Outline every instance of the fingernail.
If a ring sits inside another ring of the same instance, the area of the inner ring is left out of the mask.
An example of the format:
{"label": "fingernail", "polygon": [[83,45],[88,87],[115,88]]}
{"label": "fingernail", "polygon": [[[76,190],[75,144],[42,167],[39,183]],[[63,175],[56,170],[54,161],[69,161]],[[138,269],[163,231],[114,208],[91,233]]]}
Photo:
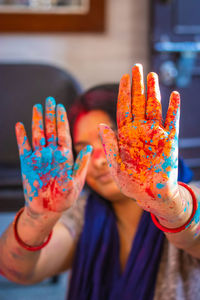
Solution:
{"label": "fingernail", "polygon": [[54,98],[52,97],[47,97],[46,100],[46,105],[55,106],[56,104],[56,102]]}

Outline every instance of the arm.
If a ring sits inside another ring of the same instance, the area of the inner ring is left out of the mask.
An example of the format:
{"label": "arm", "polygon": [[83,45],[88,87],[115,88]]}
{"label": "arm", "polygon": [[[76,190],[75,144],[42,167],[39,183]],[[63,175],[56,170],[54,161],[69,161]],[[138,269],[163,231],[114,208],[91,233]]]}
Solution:
{"label": "arm", "polygon": [[[120,81],[119,92],[117,107],[117,118],[118,132],[117,136],[107,125],[100,125],[100,133],[109,165],[113,176],[122,193],[131,198],[135,199],[142,208],[156,215],[162,225],[171,228],[176,228],[186,223],[192,212],[192,201],[190,193],[183,187],[178,185],[177,179],[178,171],[178,140],[180,105],[180,97],[177,92],[173,92],[170,97],[170,100],[165,122],[163,124],[158,77],[155,73],[150,73],[147,78],[147,100],[145,96],[142,65],[134,65],[132,75],[132,89],[129,75],[124,75]],[[192,232],[191,225],[188,230],[177,234],[167,234],[167,238],[177,246],[188,251],[188,245],[192,246],[196,243],[197,239]]]}
{"label": "arm", "polygon": [[83,186],[91,151],[90,146],[81,151],[74,165],[71,147],[71,140],[67,118],[65,110],[62,105],[58,105],[56,110],[56,105],[54,99],[48,98],[46,102],[45,123],[45,133],[43,127],[42,108],[39,104],[33,107],[32,138],[33,152],[29,144],[23,124],[19,123],[16,126],[16,132],[19,149],[26,206],[18,221],[17,228],[18,235],[23,242],[33,247],[41,245],[45,240],[53,228],[53,233],[52,238],[47,246],[39,251],[32,252],[21,247],[15,239],[11,225],[2,236],[0,240],[0,269],[3,274],[10,279],[17,282],[26,284],[36,282],[57,273],[67,268],[71,265],[73,249],[76,243],[72,238],[68,230],[62,225],[57,223],[63,211],[67,210],[76,200]]}
{"label": "arm", "polygon": [[[14,237],[12,225],[6,230],[0,240],[1,255],[0,260],[1,271],[4,276],[13,281],[23,284],[32,284],[41,281],[46,278],[59,273],[70,268],[73,260],[73,256],[76,245],[76,241],[75,241],[65,226],[57,222],[53,229],[53,234],[51,239],[47,246],[39,251],[35,252],[31,252],[24,249],[17,243]],[[30,245],[38,245],[47,237],[41,238],[41,234],[37,234],[41,229],[35,223],[33,234],[31,232],[33,228],[31,225],[30,229],[27,223],[25,229],[29,231],[28,235],[24,234],[23,230],[19,231],[22,236],[26,237],[28,236],[31,242]],[[49,231],[53,226],[49,224]],[[46,222],[45,229],[48,227]],[[36,243],[32,242],[37,239]],[[20,219],[19,226],[21,221]]]}

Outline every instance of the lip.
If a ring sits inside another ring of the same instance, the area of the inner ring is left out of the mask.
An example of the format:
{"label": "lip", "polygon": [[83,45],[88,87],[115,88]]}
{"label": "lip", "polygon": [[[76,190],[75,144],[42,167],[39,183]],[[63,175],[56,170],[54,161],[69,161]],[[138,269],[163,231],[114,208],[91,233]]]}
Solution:
{"label": "lip", "polygon": [[96,179],[102,183],[106,183],[112,181],[113,179],[111,174],[108,170],[108,172],[106,172],[98,176],[97,177]]}

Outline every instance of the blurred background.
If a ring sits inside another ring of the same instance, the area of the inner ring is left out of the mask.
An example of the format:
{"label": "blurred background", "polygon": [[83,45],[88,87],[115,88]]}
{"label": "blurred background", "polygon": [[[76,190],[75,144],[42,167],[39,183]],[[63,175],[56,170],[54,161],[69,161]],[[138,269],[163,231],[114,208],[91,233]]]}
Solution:
{"label": "blurred background", "polygon": [[[150,71],[159,73],[163,106],[163,117],[165,117],[169,96],[172,90],[178,90],[182,95],[180,134],[180,154],[193,172],[195,180],[200,180],[200,96],[200,20],[199,16],[200,4],[198,0],[102,0],[4,0],[0,0],[0,92],[1,96],[0,125],[0,224],[1,232],[12,219],[16,212],[24,203],[21,181],[17,148],[14,131],[14,124],[19,120],[23,122],[28,129],[29,138],[30,136],[32,105],[38,102],[43,103],[47,96],[54,96],[58,102],[62,102],[68,108],[75,97],[83,91],[97,84],[112,82],[118,82],[124,73],[131,73],[131,67],[138,62],[143,64],[145,75]],[[0,300],[14,299],[42,299],[45,294],[46,299],[65,299],[66,289],[67,273],[32,287],[23,287],[11,283],[0,277]]]}

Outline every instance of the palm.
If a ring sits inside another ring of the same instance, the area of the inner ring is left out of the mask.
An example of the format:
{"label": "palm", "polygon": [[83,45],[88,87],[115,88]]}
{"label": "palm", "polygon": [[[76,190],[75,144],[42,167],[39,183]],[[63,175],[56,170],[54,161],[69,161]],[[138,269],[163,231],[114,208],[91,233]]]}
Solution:
{"label": "palm", "polygon": [[172,175],[171,172],[177,173],[177,163],[176,150],[177,146],[175,142],[169,139],[169,134],[164,131],[164,129],[159,126],[158,122],[150,121],[136,121],[131,124],[124,126],[119,130],[118,137],[119,153],[118,160],[119,166],[118,177],[119,175],[118,184],[123,181],[121,179],[126,177],[126,182],[132,181],[130,183],[120,187],[125,194],[133,195],[140,185],[144,183],[146,191],[148,188],[148,193],[151,197],[153,195],[150,191],[152,186],[159,182],[168,186],[168,178]]}
{"label": "palm", "polygon": [[[46,148],[45,153],[39,152],[34,152],[29,156],[27,157],[22,165],[23,182],[24,186],[25,196],[28,203],[36,209],[40,209],[47,208],[54,210],[63,210],[67,208],[66,206],[71,204],[70,198],[66,203],[62,201],[56,201],[59,196],[63,201],[66,197],[65,194],[65,190],[68,191],[69,190],[70,182],[73,183],[72,177],[71,178],[70,173],[72,175],[72,168],[67,167],[66,159],[62,154],[62,151],[60,151],[60,161],[56,160],[54,156],[57,150],[54,153],[50,148]],[[40,201],[36,201],[37,197]],[[47,160],[48,157],[51,161]],[[36,200],[32,202],[33,199]]]}
{"label": "palm", "polygon": [[71,141],[66,114],[63,106],[57,106],[57,133],[56,131],[55,108],[54,100],[50,99],[47,100],[46,111],[46,116],[45,120],[46,124],[46,134],[44,134],[42,116],[42,106],[36,105],[33,110],[33,135],[33,147],[35,151],[32,152],[26,136],[25,130],[22,124],[18,123],[16,127],[16,131],[20,155],[23,183],[25,198],[28,206],[35,212],[42,213],[46,210],[60,212],[70,207],[76,199],[82,188],[84,183],[87,165],[91,149],[84,149],[81,155],[82,159],[78,156],[77,161],[74,166],[71,145]]}
{"label": "palm", "polygon": [[125,75],[120,82],[119,94],[117,111],[118,131],[117,138],[111,130],[111,129],[105,126],[101,126],[101,133],[107,157],[114,179],[123,193],[130,198],[135,198],[141,205],[145,209],[150,210],[158,207],[160,202],[165,202],[165,198],[169,192],[176,193],[177,187],[177,171],[178,155],[177,151],[178,121],[178,116],[179,98],[177,93],[172,94],[165,125],[162,124],[162,117],[157,78],[155,74],[151,73],[148,78],[148,95],[146,100],[144,94],[142,76],[140,68],[137,65],[133,70],[132,99],[131,98],[129,77]]}

